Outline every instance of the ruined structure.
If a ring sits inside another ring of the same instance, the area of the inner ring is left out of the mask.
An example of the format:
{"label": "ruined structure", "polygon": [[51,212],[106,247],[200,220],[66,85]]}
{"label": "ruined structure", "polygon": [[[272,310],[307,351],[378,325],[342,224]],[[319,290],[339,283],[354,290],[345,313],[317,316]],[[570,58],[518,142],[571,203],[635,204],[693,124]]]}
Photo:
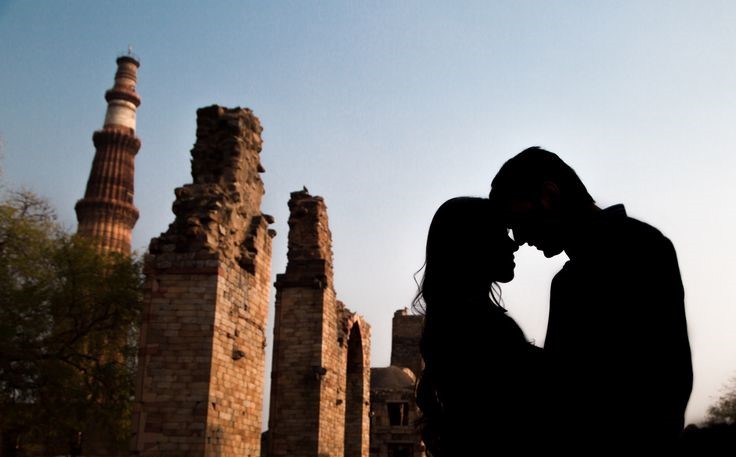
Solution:
{"label": "ruined structure", "polygon": [[145,268],[145,309],[140,338],[139,365],[134,412],[132,454],[161,457],[230,456],[255,457],[260,455],[260,441],[266,336],[265,332],[270,284],[271,238],[275,233],[267,228],[272,219],[259,210],[264,189],[260,175],[261,125],[249,109],[228,109],[212,105],[197,111],[197,140],[191,152],[193,183],[177,189],[173,208],[176,218],[167,231],[151,241]]}
{"label": "ruined structure", "polygon": [[[264,187],[260,178],[261,124],[250,110],[212,106],[197,111],[197,140],[191,152],[193,182],[175,190],[174,219],[167,231],[151,241],[145,264],[145,306],[141,330],[131,453],[138,456],[175,457],[229,456],[312,457],[420,457],[424,455],[415,425],[417,411],[414,399],[414,383],[423,366],[418,347],[423,318],[398,311],[394,314],[391,367],[370,370],[370,325],[337,300],[333,282],[333,258],[326,206],[322,198],[303,191],[291,193],[287,269],[276,278],[276,306],[268,449],[261,449],[261,422],[271,257],[272,218],[260,210]],[[131,55],[119,57],[114,87],[106,92],[108,106],[103,128],[92,135],[96,151],[84,198],[77,202],[78,233],[90,238],[105,251],[131,253],[131,232],[139,216],[134,204],[134,158],[141,144],[135,133],[139,97],[135,89],[139,61]]]}
{"label": "ruined structure", "polygon": [[421,375],[423,364],[420,351],[420,344],[423,322],[423,316],[408,314],[407,309],[395,311],[392,324],[392,341],[391,366],[384,368],[371,368],[371,420],[370,457],[424,457],[425,452],[417,426],[417,420],[420,414],[416,404],[415,387],[417,377]]}
{"label": "ruined structure", "polygon": [[269,457],[325,456],[367,457],[369,445],[370,328],[363,318],[349,311],[336,297],[333,282],[333,262],[330,233],[325,203],[321,197],[311,195],[305,191],[291,193],[288,246],[288,261],[286,272],[277,276],[273,360],[269,425]]}
{"label": "ruined structure", "polygon": [[393,318],[392,327],[391,366],[405,367],[411,370],[416,377],[420,376],[424,366],[420,350],[420,344],[424,321],[424,316],[409,314],[408,310],[405,308],[395,312]]}
{"label": "ruined structure", "polygon": [[105,97],[108,103],[103,129],[93,132],[93,142],[96,150],[84,197],[75,206],[78,222],[78,233],[91,239],[103,250],[127,254],[131,253],[131,234],[139,214],[133,203],[134,191],[134,159],[142,143],[135,134],[136,124],[136,110],[140,103],[140,98],[136,92],[137,72],[140,62],[130,54],[118,58],[114,86],[106,92]]}

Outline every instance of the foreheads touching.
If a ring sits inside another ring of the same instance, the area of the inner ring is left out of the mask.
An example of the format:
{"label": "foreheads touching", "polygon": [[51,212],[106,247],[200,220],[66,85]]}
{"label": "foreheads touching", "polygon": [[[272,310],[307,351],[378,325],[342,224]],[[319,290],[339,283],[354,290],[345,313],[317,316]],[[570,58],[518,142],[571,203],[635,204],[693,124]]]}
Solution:
{"label": "foreheads touching", "polygon": [[507,226],[512,229],[515,241],[519,244],[527,243],[543,251],[548,258],[560,253],[564,248],[563,232],[565,220],[570,213],[593,204],[593,199],[574,170],[553,153],[538,147],[532,147],[523,151],[505,163],[493,180],[489,199],[499,207]]}
{"label": "foreheads touching", "polygon": [[544,189],[545,183],[551,183],[558,187],[560,193],[564,195],[566,204],[579,204],[592,203],[593,199],[582,182],[573,169],[569,166],[556,154],[536,146],[526,149],[507,161],[501,168],[493,180],[490,198],[495,201],[502,203],[507,203],[514,199],[539,199]]}

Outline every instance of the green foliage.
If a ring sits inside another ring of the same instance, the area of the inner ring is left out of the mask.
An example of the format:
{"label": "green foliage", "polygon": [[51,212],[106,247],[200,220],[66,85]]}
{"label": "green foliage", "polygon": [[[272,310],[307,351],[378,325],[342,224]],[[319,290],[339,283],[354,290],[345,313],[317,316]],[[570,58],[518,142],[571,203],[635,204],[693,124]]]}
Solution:
{"label": "green foliage", "polygon": [[29,192],[16,192],[0,204],[0,429],[7,439],[21,437],[22,441],[43,446],[42,453],[68,453],[81,435],[84,448],[97,446],[92,442],[102,443],[110,449],[126,450],[129,433],[137,325],[142,301],[141,292],[142,276],[139,262],[126,256],[101,253],[85,240],[71,235],[60,228],[48,204]]}
{"label": "green foliage", "polygon": [[729,382],[724,389],[722,396],[718,399],[716,403],[708,408],[707,422],[710,424],[721,424],[736,425],[736,376],[729,381]]}

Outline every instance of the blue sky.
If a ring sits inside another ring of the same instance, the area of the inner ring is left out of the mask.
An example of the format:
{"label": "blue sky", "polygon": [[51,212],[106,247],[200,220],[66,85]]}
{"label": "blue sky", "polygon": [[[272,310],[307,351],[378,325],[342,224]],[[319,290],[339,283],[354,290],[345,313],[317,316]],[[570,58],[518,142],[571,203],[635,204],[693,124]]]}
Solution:
{"label": "blue sky", "polygon": [[[136,204],[142,213],[134,234],[134,246],[140,251],[172,221],[173,188],[189,182],[189,152],[195,140],[195,109],[213,104],[250,107],[264,125],[265,212],[276,216],[273,275],[285,269],[289,193],[304,186],[327,201],[333,238],[337,296],[373,324],[372,365],[387,366],[392,311],[410,305],[415,289],[412,275],[421,266],[427,226],[437,205],[455,195],[487,195],[491,178],[505,160],[530,145],[540,145],[558,153],[575,168],[601,206],[624,202],[630,214],[653,224],[672,239],[678,251],[685,286],[696,381],[687,419],[699,420],[736,368],[736,292],[733,287],[736,221],[733,208],[736,131],[736,3],[727,1],[596,1],[360,2],[16,1],[0,1],[0,142],[4,183],[9,186],[26,186],[49,198],[68,227],[75,228],[74,203],[82,197],[93,155],[92,132],[103,125],[105,90],[112,86],[116,57],[131,44],[140,58],[138,132],[143,144],[136,161]],[[543,344],[550,279],[565,259],[548,260],[530,248],[517,252],[517,280],[503,289],[507,306],[531,338]],[[624,302],[620,311],[636,315]]]}

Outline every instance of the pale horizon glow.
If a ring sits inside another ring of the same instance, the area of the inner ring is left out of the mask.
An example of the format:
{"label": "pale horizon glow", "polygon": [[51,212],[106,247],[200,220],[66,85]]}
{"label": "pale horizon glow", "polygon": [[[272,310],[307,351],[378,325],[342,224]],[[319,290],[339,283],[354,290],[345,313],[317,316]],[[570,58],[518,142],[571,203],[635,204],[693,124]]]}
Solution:
{"label": "pale horizon glow", "polygon": [[[326,200],[332,233],[337,297],[372,325],[372,367],[388,366],[393,311],[410,306],[416,287],[412,276],[422,265],[426,230],[435,209],[446,199],[460,195],[486,196],[493,176],[505,160],[528,146],[539,145],[559,154],[577,171],[601,207],[624,202],[629,214],[659,228],[676,246],[684,284],[695,375],[687,422],[700,421],[736,368],[736,292],[732,286],[736,223],[733,207],[736,131],[736,3],[727,1],[523,1],[464,2],[462,7],[431,1],[377,2],[215,2],[204,5],[194,1],[68,2],[0,1],[0,85],[0,166],[5,187],[25,186],[50,199],[65,226],[75,229],[74,203],[82,197],[93,157],[92,132],[102,127],[106,108],[103,93],[113,85],[116,58],[132,44],[141,61],[137,89],[142,101],[137,114],[137,133],[143,143],[136,160],[135,204],[141,210],[132,243],[139,252],[172,221],[173,189],[191,181],[188,155],[195,139],[195,109],[213,104],[250,107],[263,124],[264,212],[276,217],[272,275],[285,271],[289,193],[305,186]],[[516,253],[516,280],[503,287],[506,306],[532,340],[543,345],[550,280],[565,260],[562,255],[550,260],[526,246]],[[619,311],[636,319],[636,311],[622,303]],[[268,329],[268,367],[273,329]],[[458,309],[472,320],[472,310]]]}

